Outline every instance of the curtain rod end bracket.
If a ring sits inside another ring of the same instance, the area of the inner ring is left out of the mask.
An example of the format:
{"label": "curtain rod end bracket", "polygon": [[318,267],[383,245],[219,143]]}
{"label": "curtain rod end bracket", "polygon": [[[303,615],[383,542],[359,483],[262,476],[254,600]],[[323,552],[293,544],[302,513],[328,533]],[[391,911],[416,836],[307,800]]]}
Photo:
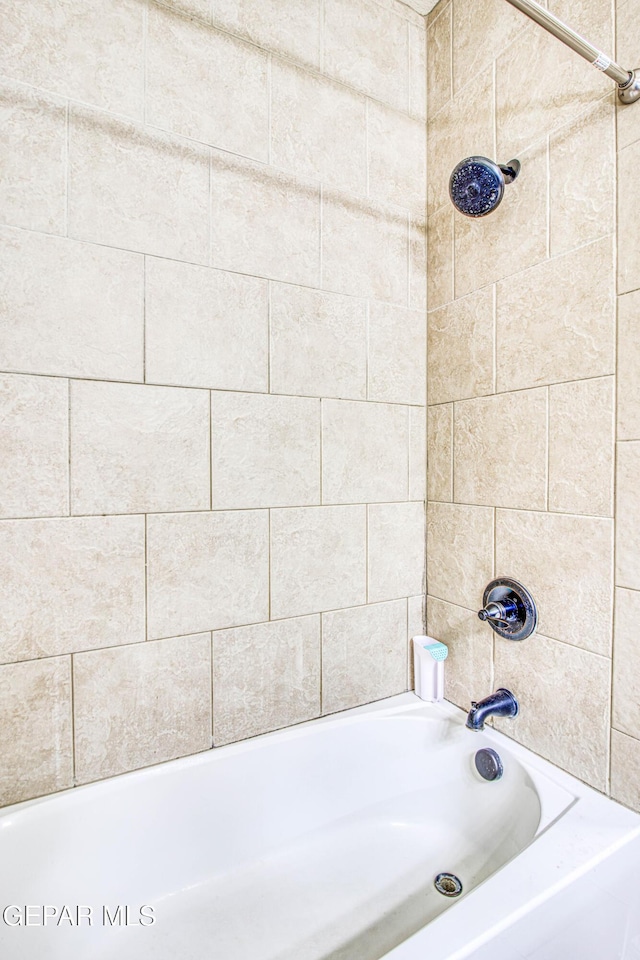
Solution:
{"label": "curtain rod end bracket", "polygon": [[621,102],[625,104],[630,104],[635,102],[640,99],[640,70],[635,70],[630,72],[628,82],[618,86],[618,96]]}

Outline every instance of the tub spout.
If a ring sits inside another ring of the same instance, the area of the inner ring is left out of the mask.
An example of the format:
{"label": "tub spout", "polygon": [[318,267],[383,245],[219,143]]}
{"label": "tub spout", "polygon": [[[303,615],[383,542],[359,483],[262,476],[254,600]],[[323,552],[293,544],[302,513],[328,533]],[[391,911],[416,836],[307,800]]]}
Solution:
{"label": "tub spout", "polygon": [[477,731],[483,730],[486,719],[490,716],[497,716],[514,718],[518,715],[519,709],[518,701],[510,691],[504,688],[500,688],[494,693],[478,702],[472,702],[471,709],[468,714],[466,724],[467,728]]}

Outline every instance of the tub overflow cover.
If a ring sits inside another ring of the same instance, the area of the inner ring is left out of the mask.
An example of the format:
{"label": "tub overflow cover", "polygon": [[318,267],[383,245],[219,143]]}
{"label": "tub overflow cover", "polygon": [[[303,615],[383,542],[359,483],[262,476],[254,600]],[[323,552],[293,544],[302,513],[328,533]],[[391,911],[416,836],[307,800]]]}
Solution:
{"label": "tub overflow cover", "polygon": [[460,879],[456,876],[450,873],[440,873],[435,879],[434,883],[437,890],[446,897],[457,897],[462,893],[463,889]]}

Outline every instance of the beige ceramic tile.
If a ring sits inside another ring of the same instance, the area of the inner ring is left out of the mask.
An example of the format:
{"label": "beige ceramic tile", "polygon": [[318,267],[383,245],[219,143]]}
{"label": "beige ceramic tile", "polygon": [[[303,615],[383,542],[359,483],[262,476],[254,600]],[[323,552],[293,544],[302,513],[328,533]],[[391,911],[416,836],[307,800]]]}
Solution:
{"label": "beige ceramic tile", "polygon": [[409,500],[426,500],[426,478],[427,458],[426,441],[427,437],[426,412],[424,407],[412,407],[409,412]]}
{"label": "beige ceramic tile", "polygon": [[[496,575],[511,577],[523,583],[531,591],[538,608],[540,633],[604,656],[609,656],[611,647],[612,598],[613,522],[606,519],[531,512],[498,510],[496,517]],[[571,598],[571,615],[567,613],[567,597]]]}
{"label": "beige ceramic tile", "polygon": [[323,503],[358,503],[374,501],[406,500],[408,493],[409,437],[409,410],[399,405],[332,400],[323,400],[322,405],[322,491]]}
{"label": "beige ceramic tile", "polygon": [[550,249],[552,257],[613,232],[615,216],[615,129],[614,94],[559,131],[550,140]]}
{"label": "beige ceramic tile", "polygon": [[613,516],[613,486],[615,429],[614,416],[614,377],[550,386],[549,391],[549,509],[555,511],[603,516]]}
{"label": "beige ceramic tile", "polygon": [[[616,60],[627,69],[637,69],[640,65],[640,23],[635,0],[617,4],[616,13],[617,39],[616,50]],[[621,149],[640,139],[640,118],[632,105],[624,105],[619,103],[616,110],[617,116],[617,146]]]}
{"label": "beige ceramic tile", "polygon": [[640,140],[621,151],[618,156],[618,292],[623,293],[640,288],[640,242],[638,234],[638,225],[640,221],[640,193],[636,188],[637,169],[640,163]]}
{"label": "beige ceramic tile", "polygon": [[0,667],[0,722],[3,732],[0,748],[0,807],[71,787],[73,783],[73,758],[70,661],[69,656],[8,665]]}
{"label": "beige ceramic tile", "polygon": [[144,518],[129,517],[5,520],[0,525],[0,662],[48,656],[142,640],[144,636]]}
{"label": "beige ceramic tile", "polygon": [[453,0],[453,55],[454,87],[456,91],[463,89],[485,68],[489,66],[499,51],[506,49],[517,34],[523,30],[528,22],[524,16],[502,0],[476,0],[470,5],[467,0]]}
{"label": "beige ceramic tile", "polygon": [[407,689],[412,690],[415,688],[415,683],[413,657],[413,637],[426,635],[426,596],[419,596],[407,599],[407,605]]}
{"label": "beige ceramic tile", "polygon": [[368,601],[373,602],[411,596],[424,591],[425,565],[425,526],[424,503],[420,502],[375,504],[368,506]]}
{"label": "beige ceramic tile", "polygon": [[617,398],[617,437],[623,440],[640,439],[640,379],[637,374],[640,369],[640,290],[618,299],[618,317]]}
{"label": "beige ceramic tile", "polygon": [[0,350],[2,369],[67,376],[102,377],[112,379],[142,380],[143,373],[143,259],[136,254],[10,229],[0,229],[0,256],[3,266],[0,276]]}
{"label": "beige ceramic tile", "polygon": [[624,442],[617,445],[617,498],[616,515],[618,519],[617,526],[616,561],[616,584],[640,590],[640,485],[637,480],[640,475],[640,442]]}
{"label": "beige ceramic tile", "polygon": [[283,15],[282,0],[212,0],[213,23],[234,34],[245,37],[262,47],[279,52],[306,65],[318,67],[320,59],[321,5],[319,0],[288,0],[285,17]]}
{"label": "beige ceramic tile", "polygon": [[452,95],[452,18],[453,2],[440,8],[437,18],[430,22],[427,31],[427,78],[429,111],[433,117],[444,104],[448,102]]}
{"label": "beige ceramic tile", "polygon": [[2,222],[20,227],[60,234],[66,233],[66,145],[67,107],[63,100],[44,95],[22,85],[3,82],[0,88],[0,153],[2,157],[2,176],[0,180],[0,206]]}
{"label": "beige ceramic tile", "polygon": [[591,41],[610,53],[614,50],[613,9],[608,0],[547,0],[545,5],[565,22],[571,24],[574,29],[584,36],[588,36]]}
{"label": "beige ceramic tile", "polygon": [[374,604],[322,614],[322,714],[335,712],[404,692],[407,688],[407,601],[398,600],[387,603]]}
{"label": "beige ceramic tile", "polygon": [[146,381],[168,384],[242,390],[266,391],[268,387],[268,285],[266,281],[176,261],[147,258],[146,266],[145,329]]}
{"label": "beige ceramic tile", "polygon": [[438,501],[451,501],[453,497],[453,404],[445,404],[428,408],[427,432],[427,463],[428,499]]}
{"label": "beige ceramic tile", "polygon": [[408,216],[401,211],[328,191],[323,194],[322,250],[323,254],[322,287],[341,293],[406,304],[408,295]]}
{"label": "beige ceramic tile", "polygon": [[493,631],[479,620],[476,612],[429,596],[427,602],[427,634],[448,646],[448,655],[444,666],[445,686],[445,698],[463,709],[469,710],[471,701],[480,699],[493,692]]}
{"label": "beige ceramic tile", "polygon": [[423,121],[413,119],[389,107],[374,101],[368,101],[368,133],[367,138],[368,156],[369,194],[377,200],[395,204],[404,208],[424,212],[426,200],[426,129]]}
{"label": "beige ceramic tile", "polygon": [[366,120],[366,99],[352,92],[342,85],[310,74],[289,63],[274,59],[271,69],[271,161],[276,165],[358,194],[366,194],[367,187]]}
{"label": "beige ceramic tile", "polygon": [[214,743],[218,745],[258,735],[268,731],[306,721],[320,714],[321,657],[320,616],[310,616],[214,632],[213,637],[213,663]]}
{"label": "beige ceramic tile", "polygon": [[454,208],[449,204],[436,213],[429,216],[427,224],[427,301],[429,309],[433,310],[451,301],[454,296]]}
{"label": "beige ceramic tile", "polygon": [[71,0],[62,4],[54,0],[23,0],[5,10],[3,21],[3,45],[0,57],[0,73],[76,100],[81,100],[124,115],[141,118],[143,109],[144,64],[143,59],[145,7],[137,0],[117,0],[107,5],[86,3],[81,0]]}
{"label": "beige ceramic tile", "polygon": [[612,722],[617,729],[634,736],[640,731],[640,704],[638,698],[638,687],[640,683],[640,651],[637,638],[637,626],[640,621],[640,592],[634,590],[616,589],[613,668],[613,705]]}
{"label": "beige ceramic tile", "polygon": [[430,113],[431,118],[428,127],[428,152],[429,174],[427,183],[429,212],[433,213],[449,203],[449,182],[452,171],[458,163],[467,157],[477,155],[492,157],[494,153],[493,73],[490,68],[474,78],[474,82],[463,90],[455,100],[451,100],[434,116]]}
{"label": "beige ceramic tile", "polygon": [[320,188],[317,183],[223,153],[213,152],[211,168],[211,215],[212,219],[211,262],[215,267],[317,287],[320,265]]}
{"label": "beige ceramic tile", "polygon": [[431,502],[427,506],[427,577],[428,595],[471,608],[480,607],[484,588],[493,575],[493,554],[494,510],[490,508],[455,504]]}
{"label": "beige ceramic tile", "polygon": [[68,489],[68,383],[63,380],[12,375],[0,375],[0,447],[2,454],[0,461],[0,516],[12,518],[67,515],[69,511]]}
{"label": "beige ceramic tile", "polygon": [[425,20],[418,26],[411,23],[409,27],[410,84],[409,97],[409,110],[412,115],[424,121],[427,115],[427,54]]}
{"label": "beige ceramic tile", "polygon": [[547,251],[547,147],[545,141],[526,154],[519,154],[523,168],[517,180],[506,188],[502,204],[489,216],[473,220],[455,211],[455,282],[456,296],[462,296],[487,284],[527,269],[545,258]]}
{"label": "beige ceramic tile", "polygon": [[495,686],[510,689],[519,701],[520,713],[515,720],[496,720],[496,726],[505,733],[557,765],[602,791],[606,790],[608,771],[610,693],[610,659],[537,634],[521,644],[497,638],[495,657]]}
{"label": "beige ceramic tile", "polygon": [[208,241],[209,151],[203,146],[145,127],[122,123],[105,115],[73,107],[71,111],[69,141],[69,234],[76,238],[168,257],[204,263],[208,262]]}
{"label": "beige ceramic tile", "polygon": [[454,500],[464,503],[538,510],[546,509],[547,483],[547,392],[545,388],[458,402],[454,406]]}
{"label": "beige ceramic tile", "polygon": [[409,306],[424,313],[427,309],[427,221],[424,215],[414,216],[409,217]]}
{"label": "beige ceramic tile", "polygon": [[79,783],[84,783],[209,749],[211,745],[211,636],[207,633],[76,654],[73,666],[75,747],[76,775]]}
{"label": "beige ceramic tile", "polygon": [[209,419],[209,396],[208,391],[144,385],[75,381],[71,385],[70,421],[71,509],[72,514],[114,514],[208,509],[210,504]]}
{"label": "beige ceramic tile", "polygon": [[151,515],[147,519],[148,636],[154,638],[178,635],[262,621],[268,619],[269,545],[268,511],[231,511]]}
{"label": "beige ceramic tile", "polygon": [[266,54],[253,46],[212,30],[210,26],[176,16],[173,12],[151,3],[149,10],[148,29],[146,45],[146,119],[149,123],[226,150],[267,161],[268,157],[268,59]]}
{"label": "beige ceramic tile", "polygon": [[617,731],[612,729],[611,752],[611,794],[613,798],[635,810],[640,811],[640,741]]}
{"label": "beige ceramic tile", "polygon": [[425,403],[426,385],[426,318],[423,311],[414,311],[400,307],[371,302],[369,310],[369,339],[368,396],[370,400],[421,405]]}
{"label": "beige ceramic tile", "polygon": [[213,508],[218,509],[308,505],[320,503],[321,468],[320,463],[321,432],[320,403],[318,399],[218,392],[211,397]]}
{"label": "beige ceramic tile", "polygon": [[[536,24],[529,24],[525,30],[497,60],[496,69],[497,87],[497,145],[498,155],[507,159],[514,157],[587,109],[596,101],[610,93],[611,81],[597,70],[591,69],[572,51]],[[523,77],[528,78],[526,83],[521,82]]]}
{"label": "beige ceramic tile", "polygon": [[453,400],[482,396],[493,392],[494,366],[494,296],[492,287],[488,287],[430,312],[428,316],[428,370],[427,383],[429,403],[441,403]]}
{"label": "beige ceramic tile", "polygon": [[615,298],[612,243],[610,238],[605,238],[559,258],[547,261],[524,273],[500,283],[497,290],[497,366],[498,390],[503,391],[559,381],[597,377],[613,373],[615,364]]}
{"label": "beige ceramic tile", "polygon": [[352,297],[326,294],[302,287],[273,283],[271,287],[270,326],[271,351],[270,356],[270,382],[272,392],[277,393],[358,399],[366,399],[367,361],[367,310],[365,302]]}
{"label": "beige ceramic tile", "polygon": [[271,617],[280,618],[363,604],[366,600],[366,507],[361,505],[349,506],[330,506],[271,510]]}
{"label": "beige ceramic tile", "polygon": [[371,0],[325,0],[324,27],[324,71],[351,86],[401,109],[407,109],[409,98],[409,75],[408,30],[405,20]]}

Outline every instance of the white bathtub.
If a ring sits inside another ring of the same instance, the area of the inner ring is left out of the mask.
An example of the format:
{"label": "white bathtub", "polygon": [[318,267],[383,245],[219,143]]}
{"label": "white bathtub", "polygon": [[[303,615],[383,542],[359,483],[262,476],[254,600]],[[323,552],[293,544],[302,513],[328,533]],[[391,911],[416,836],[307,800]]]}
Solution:
{"label": "white bathtub", "polygon": [[[465,729],[463,713],[447,705],[429,706],[408,694],[340,715],[0,811],[0,957],[4,960],[324,960],[439,960],[499,955],[505,958],[637,960],[640,951],[640,819],[493,731],[478,735]],[[490,744],[502,755],[503,780],[487,783],[476,774],[472,758],[479,747]],[[456,873],[465,887],[460,899],[446,899],[433,888],[434,877],[442,871]]]}

